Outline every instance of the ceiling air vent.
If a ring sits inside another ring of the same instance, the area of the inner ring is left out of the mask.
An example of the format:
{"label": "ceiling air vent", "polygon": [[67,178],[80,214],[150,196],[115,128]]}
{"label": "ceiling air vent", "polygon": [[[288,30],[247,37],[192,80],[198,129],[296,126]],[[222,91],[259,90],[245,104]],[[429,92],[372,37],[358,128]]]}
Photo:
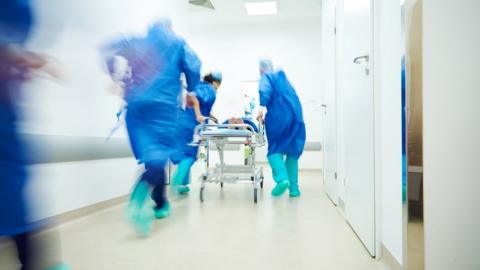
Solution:
{"label": "ceiling air vent", "polygon": [[203,7],[214,10],[215,9],[214,6],[210,0],[189,0],[189,3],[195,5]]}

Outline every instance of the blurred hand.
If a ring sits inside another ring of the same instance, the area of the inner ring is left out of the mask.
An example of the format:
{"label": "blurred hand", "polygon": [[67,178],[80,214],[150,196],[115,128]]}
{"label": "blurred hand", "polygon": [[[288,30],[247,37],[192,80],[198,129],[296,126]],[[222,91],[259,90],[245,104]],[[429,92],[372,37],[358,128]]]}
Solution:
{"label": "blurred hand", "polygon": [[25,80],[30,78],[34,75],[47,75],[51,78],[59,80],[63,80],[63,76],[61,71],[60,62],[54,58],[49,56],[33,52],[27,51],[15,45],[5,45],[0,48],[0,60],[7,63],[12,67],[6,74],[0,74],[3,76],[21,78]]}
{"label": "blurred hand", "polygon": [[205,117],[201,115],[200,115],[196,117],[197,122],[199,122],[201,124],[205,123],[206,117]]}
{"label": "blurred hand", "polygon": [[218,124],[219,122],[217,118],[215,116],[211,115],[210,118],[214,123]]}
{"label": "blurred hand", "polygon": [[44,73],[48,75],[52,78],[56,79],[60,81],[64,81],[65,79],[65,74],[63,73],[63,69],[61,63],[56,59],[52,57],[44,55],[45,63],[41,69]]}

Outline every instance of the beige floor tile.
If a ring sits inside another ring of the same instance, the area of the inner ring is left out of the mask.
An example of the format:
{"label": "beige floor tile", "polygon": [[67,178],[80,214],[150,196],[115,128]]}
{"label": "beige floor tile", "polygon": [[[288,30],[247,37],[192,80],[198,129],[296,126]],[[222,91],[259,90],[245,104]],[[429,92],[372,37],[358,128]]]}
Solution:
{"label": "beige floor tile", "polygon": [[[361,270],[378,269],[377,264],[368,254],[338,211],[327,198],[322,189],[321,174],[312,172],[301,172],[301,180],[302,197],[293,199],[286,196],[276,199],[272,198],[269,193],[273,185],[270,174],[266,175],[266,185],[256,206],[253,202],[253,190],[250,184],[226,185],[222,191],[218,185],[208,185],[204,203],[200,203],[198,193],[199,187],[198,182],[194,181],[192,193],[186,197],[170,196],[173,208],[173,215],[167,219],[155,222],[154,229],[149,238],[139,238],[124,217],[124,204],[80,219],[60,227],[64,259],[70,264],[73,270],[120,270],[124,269],[139,270],[169,269],[176,270],[190,269],[227,270],[246,269],[257,270],[309,269]],[[0,255],[0,269],[13,269],[4,267],[8,263],[5,255]],[[198,175],[198,167],[192,175]]]}

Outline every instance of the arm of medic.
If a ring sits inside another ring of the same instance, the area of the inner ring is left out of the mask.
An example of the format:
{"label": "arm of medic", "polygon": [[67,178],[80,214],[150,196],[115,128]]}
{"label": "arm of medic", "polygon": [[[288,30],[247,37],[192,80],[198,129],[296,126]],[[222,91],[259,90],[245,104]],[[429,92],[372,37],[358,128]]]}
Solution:
{"label": "arm of medic", "polygon": [[185,75],[187,85],[186,89],[188,93],[187,98],[187,104],[191,105],[193,108],[196,116],[196,120],[200,123],[205,123],[206,117],[201,114],[200,103],[198,99],[195,95],[194,91],[196,87],[200,81],[201,71],[201,62],[196,54],[190,47],[187,43],[184,43],[183,50],[184,53],[181,66],[182,71]]}
{"label": "arm of medic", "polygon": [[257,117],[257,119],[261,125],[264,123],[265,108],[269,103],[272,97],[273,89],[269,79],[268,80],[267,76],[263,75],[259,83],[259,88],[260,106],[259,111]]}
{"label": "arm of medic", "polygon": [[218,124],[219,122],[218,117],[217,119],[214,115],[210,114],[209,117],[214,123]]}
{"label": "arm of medic", "polygon": [[[61,79],[61,73],[57,67],[58,63],[55,59],[49,56],[29,51],[23,49],[19,46],[15,44],[0,44],[0,62],[6,63],[7,65],[12,67],[20,72],[40,71],[49,76],[56,79]],[[15,76],[15,74],[12,74],[12,70],[2,70],[0,71],[5,74],[0,74],[0,77],[8,77]],[[23,76],[27,79],[25,76],[30,74],[18,74]]]}
{"label": "arm of medic", "polygon": [[[187,96],[187,104],[188,106],[193,108],[195,113],[196,119],[200,124],[205,123],[207,117],[203,116],[200,109],[200,102],[196,95],[193,93],[189,93]],[[217,118],[211,114],[208,117],[214,122],[218,124],[219,122]]]}
{"label": "arm of medic", "polygon": [[125,82],[131,79],[132,75],[132,71],[128,61],[129,48],[131,47],[130,40],[124,38],[107,44],[100,49],[101,58],[102,58],[105,64],[106,71],[110,76],[113,83],[110,89],[112,94],[120,96],[124,96],[124,93],[126,84]]}
{"label": "arm of medic", "polygon": [[200,124],[204,123],[206,119],[206,117],[202,115],[200,108],[200,103],[197,97],[193,94],[190,94],[190,92],[187,96],[187,104],[193,108],[195,113],[196,119]]}

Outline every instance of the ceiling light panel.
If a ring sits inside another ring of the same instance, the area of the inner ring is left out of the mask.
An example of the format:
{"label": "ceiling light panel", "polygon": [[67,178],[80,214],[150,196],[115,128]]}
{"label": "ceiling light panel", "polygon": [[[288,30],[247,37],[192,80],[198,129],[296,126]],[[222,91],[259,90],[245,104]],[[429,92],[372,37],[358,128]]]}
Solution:
{"label": "ceiling light panel", "polygon": [[252,16],[265,15],[274,15],[278,13],[278,6],[276,1],[266,1],[264,2],[246,2],[245,5],[246,10],[248,15]]}

